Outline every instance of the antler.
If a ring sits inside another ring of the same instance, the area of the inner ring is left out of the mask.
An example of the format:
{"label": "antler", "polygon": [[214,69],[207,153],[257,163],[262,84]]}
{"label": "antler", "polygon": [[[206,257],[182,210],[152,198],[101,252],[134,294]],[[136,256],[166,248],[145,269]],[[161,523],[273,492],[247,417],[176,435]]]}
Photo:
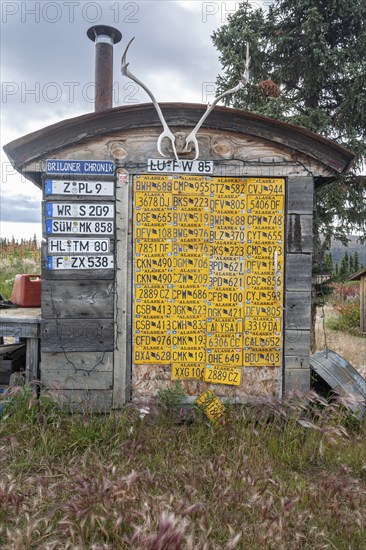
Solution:
{"label": "antler", "polygon": [[170,139],[172,144],[174,155],[177,161],[179,160],[176,150],[175,143],[175,137],[165,120],[160,107],[158,103],[153,94],[142,81],[133,74],[128,68],[129,63],[126,60],[127,56],[127,52],[131,43],[134,39],[134,36],[129,42],[122,57],[121,64],[121,71],[122,75],[126,76],[136,82],[140,86],[144,89],[151,99],[160,120],[164,129],[160,135],[157,142],[157,148],[159,152],[162,156],[165,156],[161,150],[161,146],[162,140],[166,137]]}
{"label": "antler", "polygon": [[196,155],[195,156],[195,161],[199,155],[199,145],[197,140],[196,135],[198,131],[201,127],[203,123],[209,115],[219,101],[227,95],[235,93],[244,87],[248,83],[249,79],[249,66],[250,62],[249,49],[249,42],[246,45],[246,59],[244,67],[244,71],[241,79],[237,85],[216,97],[211,105],[207,105],[206,111],[199,121],[196,126],[189,135],[186,139],[186,144],[185,151],[188,151],[188,143],[193,143],[195,148]]}

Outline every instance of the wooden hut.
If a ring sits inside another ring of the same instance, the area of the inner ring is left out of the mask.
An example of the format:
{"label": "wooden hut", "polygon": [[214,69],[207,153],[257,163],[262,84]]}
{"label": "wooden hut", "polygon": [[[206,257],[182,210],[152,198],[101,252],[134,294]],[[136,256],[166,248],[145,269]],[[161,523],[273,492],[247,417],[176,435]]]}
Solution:
{"label": "wooden hut", "polygon": [[193,162],[193,153],[184,152],[184,140],[205,111],[203,104],[167,103],[160,105],[167,122],[175,135],[179,162],[175,161],[169,141],[163,140],[165,159],[157,152],[157,140],[162,128],[152,103],[109,109],[59,122],[9,143],[4,149],[16,169],[43,191],[42,327],[40,377],[46,388],[71,408],[87,404],[100,411],[120,407],[128,400],[149,401],[176,379],[181,380],[188,399],[193,399],[209,387],[220,397],[240,402],[261,395],[278,396],[293,389],[305,392],[311,387],[309,366],[313,199],[314,189],[329,182],[347,171],[355,156],[342,147],[308,130],[244,111],[216,106],[198,133],[200,158]]}

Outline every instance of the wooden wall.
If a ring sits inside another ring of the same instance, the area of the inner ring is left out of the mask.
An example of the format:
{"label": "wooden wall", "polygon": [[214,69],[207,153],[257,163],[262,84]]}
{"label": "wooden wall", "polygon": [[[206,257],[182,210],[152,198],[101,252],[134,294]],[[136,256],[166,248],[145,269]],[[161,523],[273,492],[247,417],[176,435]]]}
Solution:
{"label": "wooden wall", "polygon": [[[46,268],[47,243],[43,245],[42,280],[42,320],[41,343],[41,380],[51,395],[63,405],[72,410],[91,408],[98,411],[109,410],[112,406],[112,397],[114,369],[114,323],[115,273],[113,269],[99,270],[68,270],[52,271]],[[47,202],[85,202],[100,201],[98,197],[90,198],[60,195],[44,196]],[[111,236],[111,252],[114,253],[115,241]],[[109,198],[101,202],[115,202]],[[64,234],[59,237],[71,237]],[[75,235],[81,238],[86,235]],[[45,240],[49,236],[44,233]],[[45,215],[43,225],[45,229]]]}
{"label": "wooden wall", "polygon": [[314,186],[313,177],[289,177],[287,187],[286,243],[285,314],[285,351],[284,356],[283,389],[285,393],[294,390],[304,393],[310,389],[310,367],[309,363],[310,345],[311,310],[311,286],[312,252],[313,193]]}
{"label": "wooden wall", "polygon": [[[142,374],[142,378],[133,390],[131,379],[131,333],[132,327],[131,304],[132,256],[132,174],[143,170],[135,168],[128,172],[121,168],[117,169],[116,193],[113,199],[116,213],[115,236],[111,238],[111,252],[115,254],[115,270],[48,271],[44,265],[42,272],[42,316],[41,381],[58,400],[72,409],[90,407],[95,410],[107,410],[120,407],[130,399],[149,400],[159,389],[170,385],[170,370],[161,365],[151,376],[151,369]],[[303,393],[310,388],[309,354],[310,350],[310,324],[313,196],[314,182],[312,176],[306,176],[303,169],[301,175],[287,174],[287,188],[284,334],[284,358],[282,371],[277,368],[244,368],[241,388],[224,387],[223,396],[242,402],[254,395],[277,395],[296,389]],[[52,202],[86,202],[85,197],[52,196],[46,199]],[[186,386],[192,398],[201,388],[193,381]],[[254,176],[274,176],[264,168],[256,167]],[[96,158],[111,158],[112,154],[105,147]],[[145,138],[152,152],[156,144],[154,135]],[[78,151],[74,149],[71,158],[87,156],[84,149]],[[240,176],[250,175],[250,165],[243,170],[241,163]],[[213,175],[221,175],[222,165],[217,165]],[[133,147],[129,154],[129,161],[133,161]],[[243,152],[248,144],[243,137]],[[111,140],[112,151],[116,142]],[[236,147],[241,144],[238,137]],[[60,158],[66,158],[63,151]],[[99,200],[95,197],[87,200]]]}

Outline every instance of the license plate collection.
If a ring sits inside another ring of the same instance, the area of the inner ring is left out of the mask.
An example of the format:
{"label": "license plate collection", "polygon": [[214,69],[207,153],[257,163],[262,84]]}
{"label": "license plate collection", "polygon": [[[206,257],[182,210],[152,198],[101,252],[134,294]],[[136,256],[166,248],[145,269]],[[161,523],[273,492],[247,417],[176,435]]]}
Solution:
{"label": "license plate collection", "polygon": [[237,386],[241,383],[242,369],[246,367],[280,367],[282,358],[283,279],[284,269],[284,220],[285,180],[280,178],[247,178],[182,175],[150,175],[134,176],[134,331],[133,354],[135,364],[170,365],[172,380],[203,380],[209,383]]}

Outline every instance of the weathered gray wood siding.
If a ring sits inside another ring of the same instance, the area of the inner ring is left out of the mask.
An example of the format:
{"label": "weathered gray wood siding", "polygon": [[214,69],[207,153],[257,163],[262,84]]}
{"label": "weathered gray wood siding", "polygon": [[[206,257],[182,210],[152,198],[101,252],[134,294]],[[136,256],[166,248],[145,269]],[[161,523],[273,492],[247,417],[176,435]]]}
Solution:
{"label": "weathered gray wood siding", "polygon": [[311,285],[312,251],[313,192],[314,186],[313,177],[289,177],[287,187],[286,237],[285,241],[286,261],[284,335],[284,352],[283,389],[285,393],[295,390],[304,393],[310,389],[310,367],[309,363],[310,345],[311,311]]}
{"label": "weathered gray wood siding", "polygon": [[[47,269],[45,261],[42,261],[42,318],[41,341],[41,380],[47,391],[61,404],[68,409],[75,410],[91,409],[95,411],[106,411],[112,408],[114,365],[114,322],[115,270],[77,270],[51,271]],[[91,202],[102,199],[95,197],[69,197],[54,195],[43,198],[46,202]],[[111,253],[114,253],[115,243],[113,235],[111,241]],[[115,203],[114,199],[107,197],[102,203]],[[96,238],[96,235],[80,235],[80,238]],[[45,231],[45,216],[43,216],[44,239],[48,240]],[[47,254],[47,243],[43,247],[43,259]],[[64,234],[60,238],[69,236]]]}

